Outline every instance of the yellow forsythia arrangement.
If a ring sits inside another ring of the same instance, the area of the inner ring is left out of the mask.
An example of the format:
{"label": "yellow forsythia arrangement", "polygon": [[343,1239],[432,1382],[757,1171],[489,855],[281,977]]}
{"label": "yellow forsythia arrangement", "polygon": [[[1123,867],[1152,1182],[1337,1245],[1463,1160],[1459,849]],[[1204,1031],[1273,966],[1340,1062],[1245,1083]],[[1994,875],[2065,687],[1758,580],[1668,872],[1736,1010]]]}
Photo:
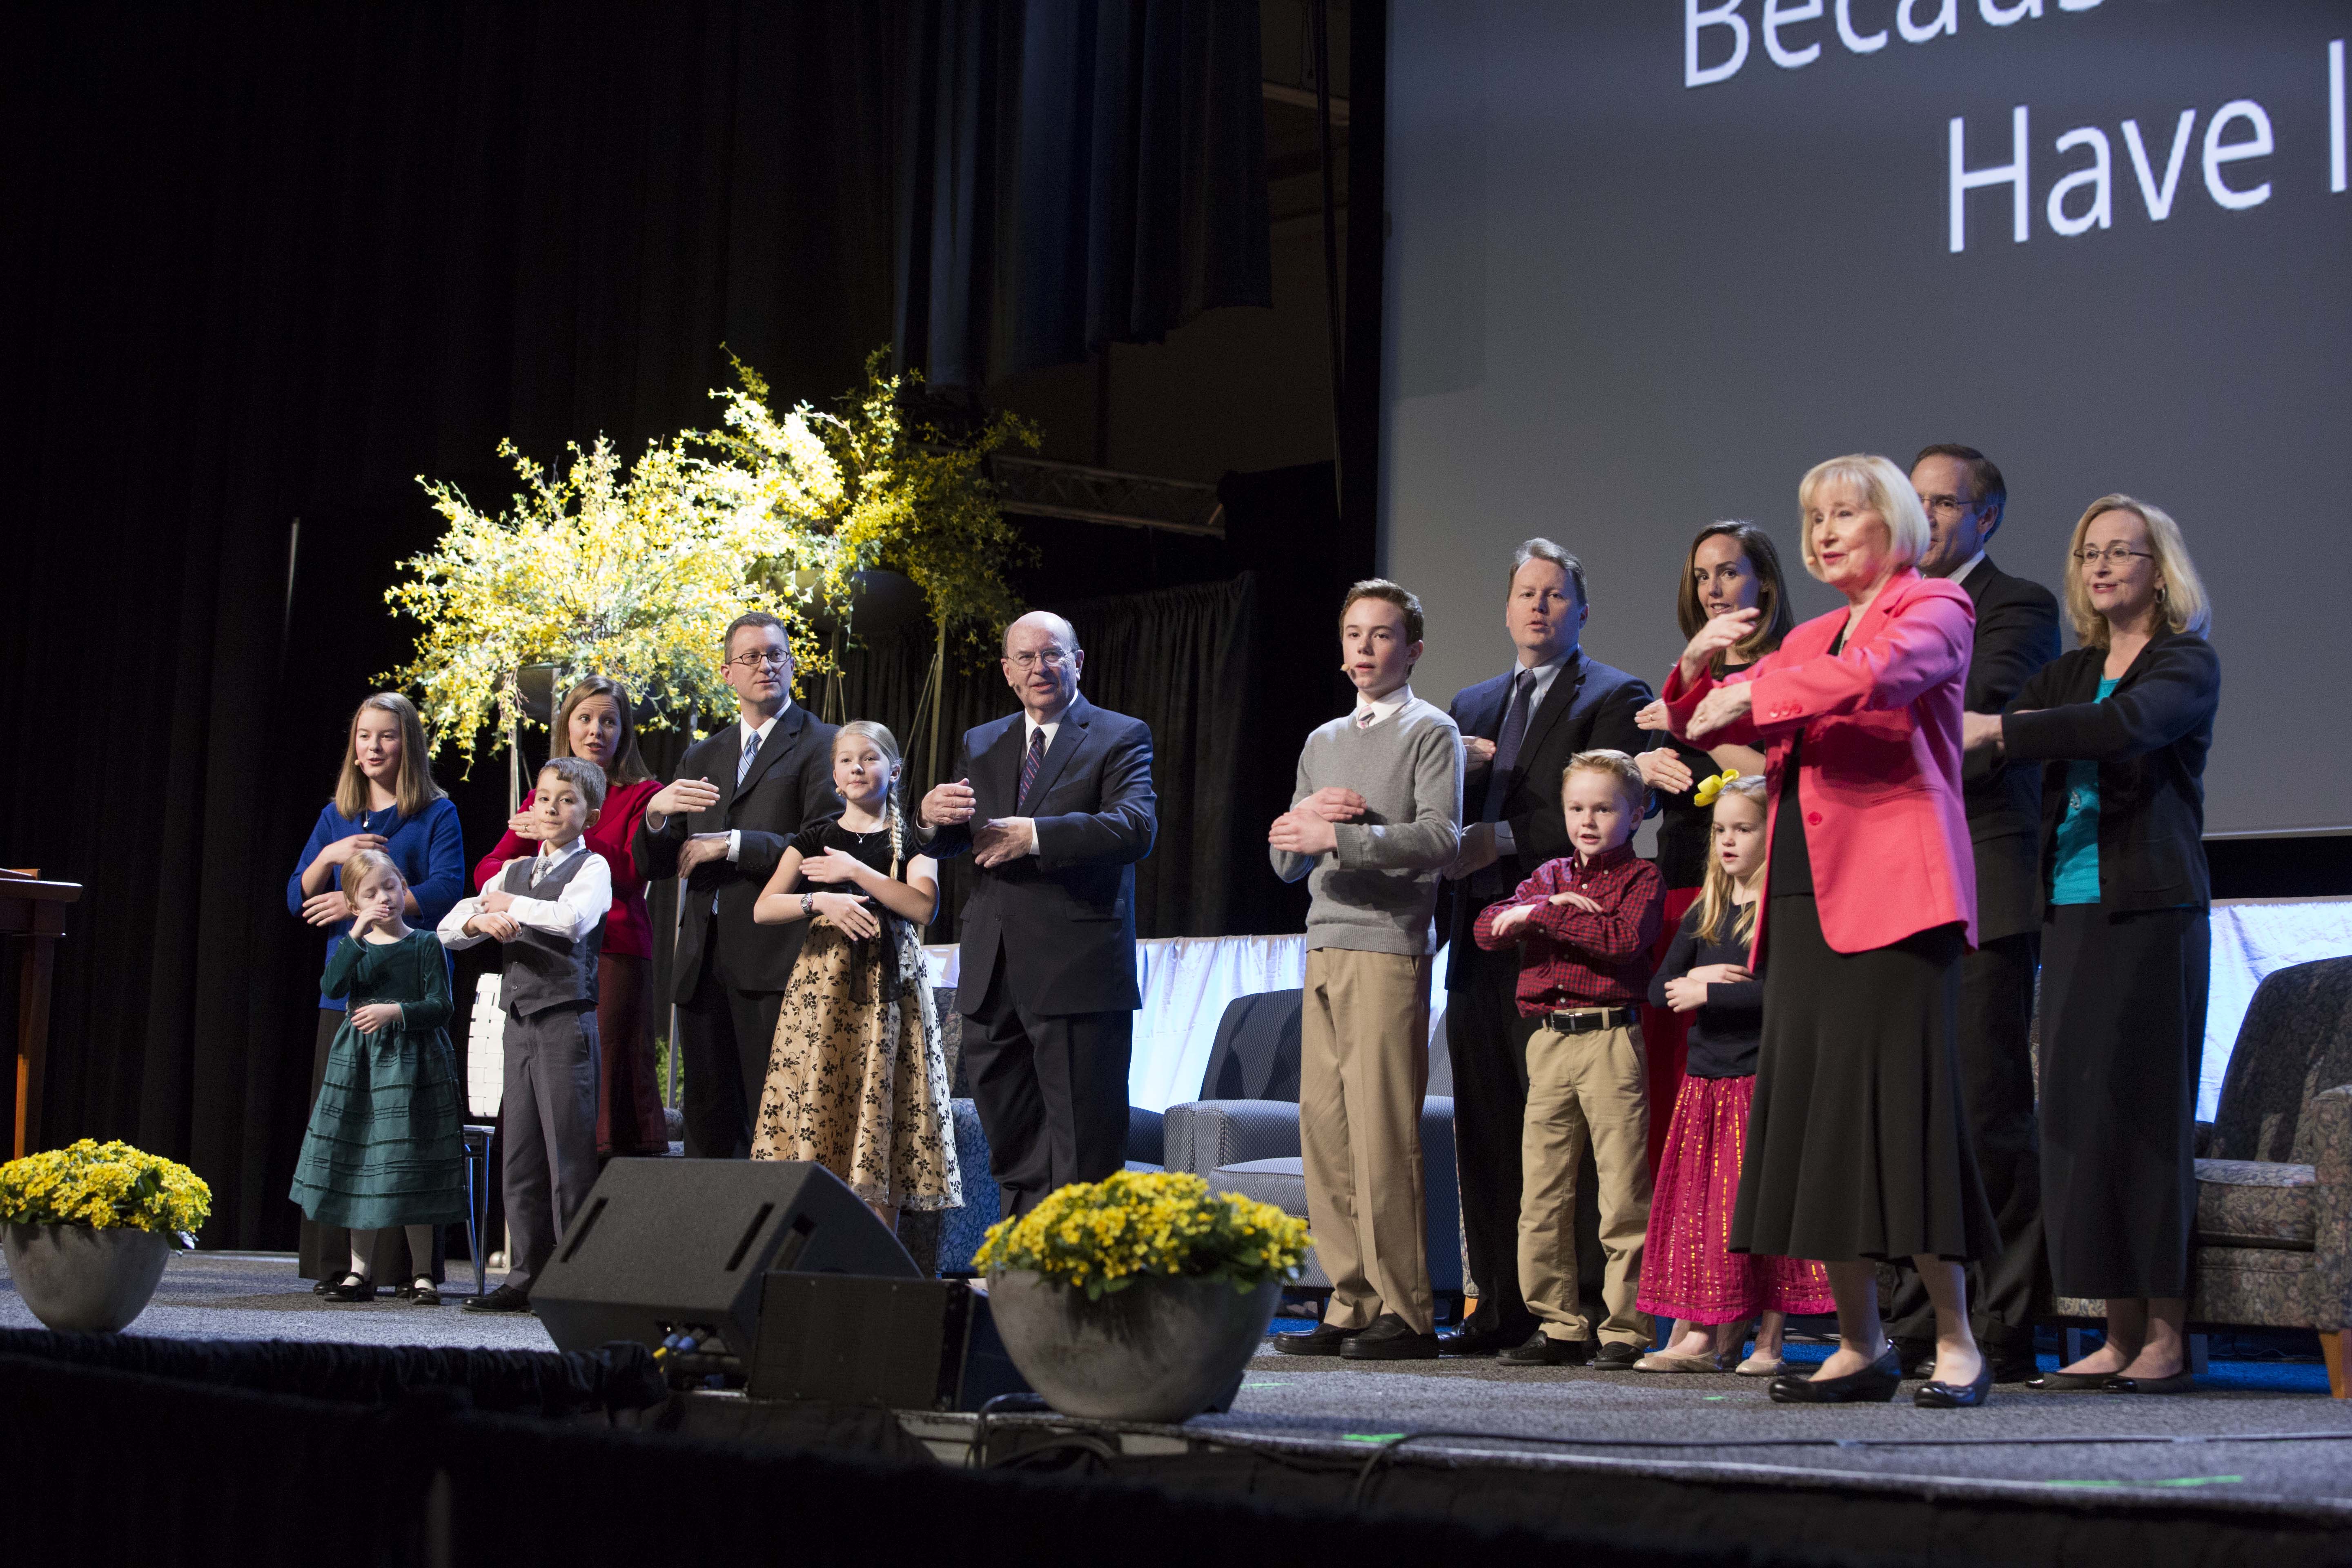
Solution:
{"label": "yellow forsythia arrangement", "polygon": [[1244,1291],[1270,1279],[1293,1279],[1309,1244],[1307,1224],[1274,1205],[1229,1193],[1213,1193],[1204,1179],[1192,1173],[1120,1172],[1099,1183],[1069,1184],[1052,1193],[1025,1216],[1002,1221],[990,1229],[974,1262],[985,1269],[1029,1269],[1098,1299],[1147,1277],[1227,1279]]}
{"label": "yellow forsythia arrangement", "polygon": [[142,1152],[119,1141],[99,1143],[87,1138],[69,1146],[0,1164],[0,1222],[32,1225],[79,1225],[100,1229],[127,1227],[179,1236],[186,1245],[209,1216],[212,1197],[208,1185],[185,1165]]}

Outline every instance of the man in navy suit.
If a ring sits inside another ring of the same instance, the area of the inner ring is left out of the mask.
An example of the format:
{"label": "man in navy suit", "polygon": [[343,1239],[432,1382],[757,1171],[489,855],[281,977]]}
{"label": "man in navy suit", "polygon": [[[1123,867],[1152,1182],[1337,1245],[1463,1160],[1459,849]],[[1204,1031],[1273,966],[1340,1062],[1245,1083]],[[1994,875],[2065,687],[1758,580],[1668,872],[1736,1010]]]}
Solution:
{"label": "man in navy suit", "polygon": [[[1973,1329],[1999,1383],[2021,1382],[2036,1374],[2033,1310],[2048,1289],[2031,1034],[2042,918],[2041,770],[2029,763],[2005,766],[1996,747],[1969,752],[1961,780],[1976,867],[1979,946],[1961,959],[1959,1012],[1954,1040],[1976,1163],[1999,1224],[2003,1253],[1969,1266],[1968,1299]],[[1975,605],[1975,634],[1964,693],[1968,711],[2000,713],[2033,674],[2060,656],[2057,601],[2045,586],[2000,571],[1986,552],[2005,513],[2006,482],[1999,468],[1974,447],[1930,445],[1916,459],[1910,477],[1931,526],[1930,550],[1918,570],[1959,584]],[[1898,1264],[1901,1279],[1886,1326],[1908,1369],[1935,1358],[1933,1311],[1915,1270]]]}
{"label": "man in navy suit", "polygon": [[832,785],[831,750],[835,731],[790,700],[793,667],[782,622],[758,611],[739,617],[727,630],[725,679],[739,697],[739,720],[697,742],[682,757],[675,780],[649,800],[631,853],[646,879],[687,879],[672,980],[684,1083],[685,1146],[689,1157],[726,1158],[748,1155],[781,1004],[804,934],[803,923],[763,929],[753,922],[751,909],[801,824],[839,808]]}
{"label": "man in navy suit", "polygon": [[1467,1265],[1479,1291],[1475,1311],[1441,1343],[1448,1354],[1490,1354],[1525,1343],[1538,1329],[1517,1289],[1517,1236],[1522,1189],[1521,1142],[1528,1081],[1525,1053],[1529,1034],[1516,1005],[1517,950],[1480,951],[1470,933],[1479,910],[1513,891],[1538,865],[1571,852],[1560,795],[1567,762],[1579,752],[1609,747],[1637,755],[1648,742],[1633,716],[1654,695],[1643,680],[1591,658],[1579,646],[1589,610],[1583,567],[1577,557],[1545,538],[1521,543],[1513,556],[1505,620],[1517,654],[1511,670],[1458,692],[1449,710],[1463,736],[1466,757],[1462,853],[1451,871],[1446,1036],[1454,1084],[1456,1151]]}
{"label": "man in navy suit", "polygon": [[1090,705],[1076,690],[1085,655],[1068,621],[1047,612],[1031,612],[1007,628],[1002,668],[1024,711],[966,731],[950,782],[927,794],[918,814],[935,858],[971,852],[978,875],[963,907],[957,1007],[965,1019],[963,1056],[1007,1215],[1024,1214],[1062,1184],[1104,1179],[1124,1166],[1133,1011],[1140,1005],[1136,972],[1133,864],[1150,853],[1156,829],[1151,739],[1144,721]]}

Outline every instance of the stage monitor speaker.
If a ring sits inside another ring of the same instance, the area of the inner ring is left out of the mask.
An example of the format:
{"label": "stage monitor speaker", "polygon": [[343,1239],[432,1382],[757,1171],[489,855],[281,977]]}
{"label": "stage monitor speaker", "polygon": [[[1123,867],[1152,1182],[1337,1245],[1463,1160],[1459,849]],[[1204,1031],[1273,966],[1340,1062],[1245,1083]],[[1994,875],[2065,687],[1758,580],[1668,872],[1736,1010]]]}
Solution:
{"label": "stage monitor speaker", "polygon": [[994,1395],[1029,1391],[993,1328],[987,1298],[961,1281],[771,1272],[766,1279],[757,1348],[747,1391],[754,1398],[882,1405],[901,1410],[974,1411]]}
{"label": "stage monitor speaker", "polygon": [[691,1333],[705,1342],[704,1354],[748,1367],[756,1346],[763,1278],[772,1270],[848,1274],[920,1280],[924,1274],[895,1237],[845,1184],[814,1163],[720,1160],[620,1159],[607,1164],[530,1293],[531,1304],[560,1350],[591,1350],[614,1340],[631,1340],[658,1348],[677,1334]]}

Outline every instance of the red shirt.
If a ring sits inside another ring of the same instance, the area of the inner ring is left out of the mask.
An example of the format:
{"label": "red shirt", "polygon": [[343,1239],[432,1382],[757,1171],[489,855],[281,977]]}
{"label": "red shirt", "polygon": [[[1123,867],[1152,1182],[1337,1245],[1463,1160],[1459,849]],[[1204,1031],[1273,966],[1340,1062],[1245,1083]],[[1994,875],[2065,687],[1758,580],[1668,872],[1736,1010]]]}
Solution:
{"label": "red shirt", "polygon": [[[610,788],[597,821],[583,835],[588,847],[606,861],[612,880],[612,904],[604,924],[602,952],[643,958],[651,956],[651,927],[645,897],[646,881],[637,872],[630,848],[650,798],[661,786],[657,780],[646,780]],[[541,846],[508,831],[475,868],[474,879],[478,891],[487,887],[510,859],[536,856]],[[525,808],[535,799],[535,789],[523,795]]]}
{"label": "red shirt", "polygon": [[[1663,884],[1654,864],[1635,856],[1629,842],[1583,863],[1570,856],[1545,862],[1507,898],[1482,910],[1475,924],[1475,939],[1481,949],[1496,950],[1518,943],[1523,947],[1516,995],[1522,1016],[1531,1016],[1554,1008],[1636,1005],[1646,1000],[1654,949],[1662,921]],[[1525,904],[1535,910],[1528,921],[1499,939],[1493,932],[1494,921],[1506,910]],[[1570,904],[1549,904],[1551,895],[1568,890],[1584,895],[1601,907],[1597,915]]]}

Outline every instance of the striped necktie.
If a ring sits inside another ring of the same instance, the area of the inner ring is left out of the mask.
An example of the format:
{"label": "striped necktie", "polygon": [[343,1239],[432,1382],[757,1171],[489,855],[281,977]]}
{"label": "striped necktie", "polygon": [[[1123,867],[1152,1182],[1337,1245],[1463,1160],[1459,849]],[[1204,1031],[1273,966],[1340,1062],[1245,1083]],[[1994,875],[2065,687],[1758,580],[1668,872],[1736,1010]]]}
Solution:
{"label": "striped necktie", "polygon": [[744,746],[739,761],[737,784],[740,788],[758,754],[761,742],[761,734],[756,731],[747,731]]}
{"label": "striped necktie", "polygon": [[1030,793],[1042,763],[1046,747],[1045,731],[1040,727],[1032,730],[1021,770],[1018,793],[1016,799],[1016,816],[1027,806]]}

